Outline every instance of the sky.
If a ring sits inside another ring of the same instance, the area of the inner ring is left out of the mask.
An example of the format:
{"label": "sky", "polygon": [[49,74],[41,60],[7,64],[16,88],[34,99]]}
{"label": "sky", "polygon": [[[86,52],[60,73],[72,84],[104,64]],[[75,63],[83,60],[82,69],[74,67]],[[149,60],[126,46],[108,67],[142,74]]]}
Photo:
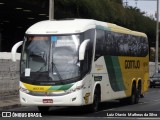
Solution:
{"label": "sky", "polygon": [[[157,10],[157,0],[123,0],[124,5],[126,5],[126,1],[127,2],[128,6],[131,6],[139,8],[141,11],[147,13],[145,15],[149,16],[153,15],[153,17],[155,17],[155,13]],[[159,0],[159,4],[160,2],[160,0]],[[159,9],[160,11],[160,8]]]}

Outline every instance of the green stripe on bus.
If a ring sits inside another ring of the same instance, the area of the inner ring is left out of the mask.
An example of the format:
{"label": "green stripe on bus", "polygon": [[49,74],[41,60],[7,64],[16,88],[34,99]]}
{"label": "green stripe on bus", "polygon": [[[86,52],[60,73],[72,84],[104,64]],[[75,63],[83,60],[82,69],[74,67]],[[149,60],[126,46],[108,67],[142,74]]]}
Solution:
{"label": "green stripe on bus", "polygon": [[112,57],[113,65],[114,69],[117,83],[118,83],[119,89],[120,91],[125,89],[125,86],[123,81],[122,72],[120,66],[119,60],[117,56],[112,56],[111,59]]}
{"label": "green stripe on bus", "polygon": [[74,84],[66,84],[68,85],[64,85],[54,86],[50,87],[49,90],[66,90],[70,89],[73,85]]}
{"label": "green stripe on bus", "polygon": [[108,73],[110,83],[113,90],[114,91],[121,91],[125,89],[124,82],[123,84],[122,74],[119,61],[117,56],[107,56],[103,57],[105,58],[106,65]]}
{"label": "green stripe on bus", "polygon": [[97,25],[96,28],[96,29],[103,30],[111,31],[111,28],[102,26],[101,25]]}

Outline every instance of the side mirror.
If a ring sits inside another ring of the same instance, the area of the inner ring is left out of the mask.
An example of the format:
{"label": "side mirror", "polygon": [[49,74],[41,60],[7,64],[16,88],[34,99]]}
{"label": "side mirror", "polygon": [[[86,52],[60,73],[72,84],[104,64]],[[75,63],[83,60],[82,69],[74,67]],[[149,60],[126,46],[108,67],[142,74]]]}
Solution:
{"label": "side mirror", "polygon": [[16,62],[16,53],[18,48],[22,45],[23,41],[19,41],[21,42],[18,42],[13,46],[11,50],[11,54],[12,56],[11,57],[13,62]]}
{"label": "side mirror", "polygon": [[84,40],[80,46],[79,51],[79,60],[84,60],[85,53],[86,47],[90,40],[91,39],[88,39]]}

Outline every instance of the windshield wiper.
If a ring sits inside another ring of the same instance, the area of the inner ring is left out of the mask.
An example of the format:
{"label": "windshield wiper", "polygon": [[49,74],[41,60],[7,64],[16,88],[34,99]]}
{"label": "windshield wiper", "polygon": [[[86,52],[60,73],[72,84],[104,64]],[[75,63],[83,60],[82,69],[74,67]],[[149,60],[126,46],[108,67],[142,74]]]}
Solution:
{"label": "windshield wiper", "polygon": [[52,60],[52,75],[53,73],[53,67],[54,69],[55,70],[58,77],[62,84],[63,84],[62,78],[58,70],[57,69],[57,68],[54,62]]}
{"label": "windshield wiper", "polygon": [[41,70],[47,66],[46,62],[37,72],[43,71]]}

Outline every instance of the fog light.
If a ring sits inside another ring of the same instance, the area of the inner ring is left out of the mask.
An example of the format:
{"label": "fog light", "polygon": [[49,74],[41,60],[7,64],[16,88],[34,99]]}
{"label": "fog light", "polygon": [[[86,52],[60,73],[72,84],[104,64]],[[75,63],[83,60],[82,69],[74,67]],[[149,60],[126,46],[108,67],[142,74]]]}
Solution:
{"label": "fog light", "polygon": [[26,99],[24,98],[21,99],[26,103],[27,103]]}

